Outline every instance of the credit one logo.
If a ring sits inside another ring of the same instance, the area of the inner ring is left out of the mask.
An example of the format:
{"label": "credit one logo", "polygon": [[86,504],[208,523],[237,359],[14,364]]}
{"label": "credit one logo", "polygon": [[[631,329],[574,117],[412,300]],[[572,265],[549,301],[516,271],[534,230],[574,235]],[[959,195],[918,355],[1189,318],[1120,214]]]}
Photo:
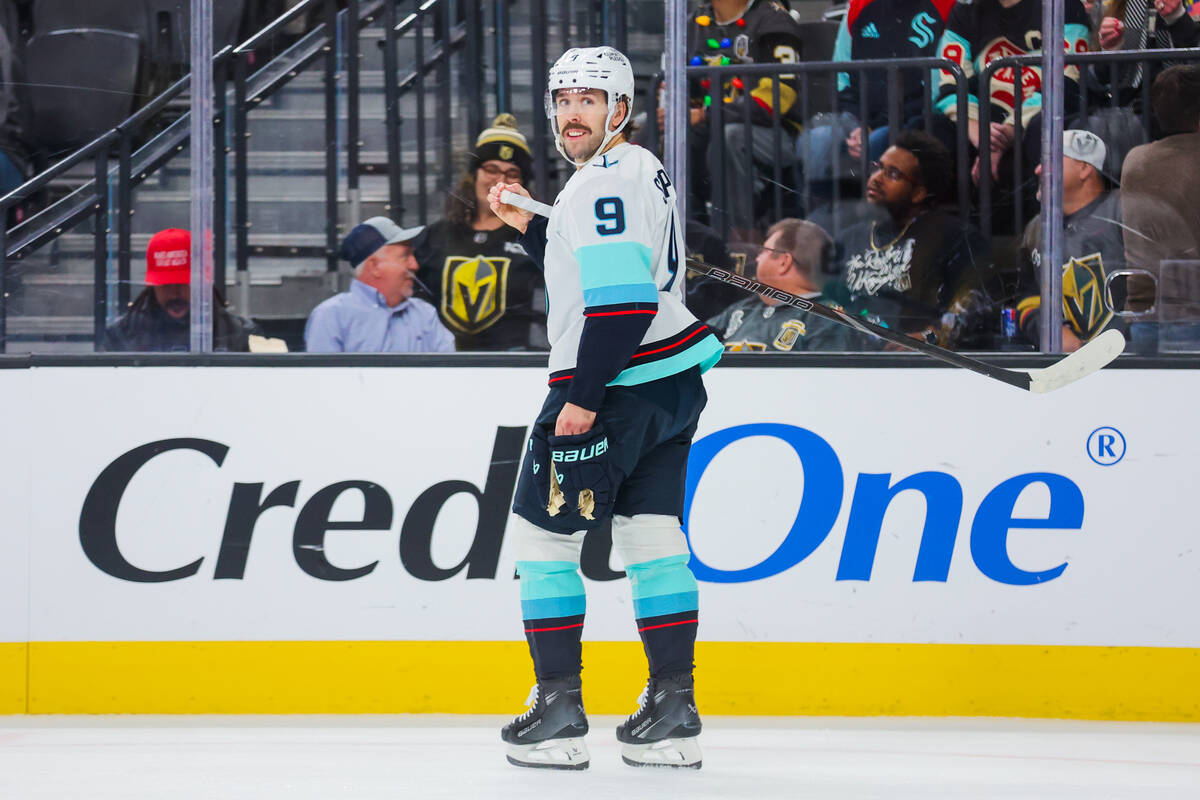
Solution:
{"label": "credit one logo", "polygon": [[[685,533],[700,478],[716,456],[728,446],[746,437],[765,436],[781,439],[796,452],[803,474],[803,493],[795,520],[778,548],[759,564],[740,570],[720,570],[702,562],[693,549],[690,565],[699,580],[723,583],[754,581],[777,575],[802,562],[825,541],[840,513],[846,492],[843,468],[833,448],[824,439],[807,429],[781,424],[752,424],[723,429],[694,442],[689,459],[684,512]],[[870,581],[884,516],[892,500],[904,490],[924,494],[927,510],[916,559],[913,581],[947,581],[955,542],[964,511],[962,486],[956,478],[946,472],[926,471],[896,479],[889,473],[859,473],[851,495],[845,538],[835,579]],[[984,575],[1000,583],[1019,586],[1043,583],[1060,576],[1067,567],[1066,562],[1038,571],[1026,571],[1012,564],[1006,541],[1011,530],[1079,530],[1083,524],[1084,504],[1081,489],[1066,476],[1047,472],[1031,472],[1010,477],[988,492],[970,520],[970,552],[975,565]],[[1040,484],[1050,491],[1050,511],[1042,518],[1013,517],[1018,498],[1027,488]],[[729,496],[728,503],[739,503],[738,497]]]}

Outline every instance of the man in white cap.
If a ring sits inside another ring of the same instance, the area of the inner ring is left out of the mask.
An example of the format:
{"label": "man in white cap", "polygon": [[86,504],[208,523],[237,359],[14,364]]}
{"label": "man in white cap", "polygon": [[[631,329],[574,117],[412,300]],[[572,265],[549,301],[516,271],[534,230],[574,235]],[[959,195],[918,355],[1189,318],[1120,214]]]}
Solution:
{"label": "man in white cap", "polygon": [[373,217],[358,225],[343,240],[339,253],[356,271],[350,290],[325,300],[311,312],[305,330],[306,349],[310,352],[454,352],[454,338],[440,322],[433,306],[412,296],[418,264],[413,254],[412,241],[423,231],[422,227],[402,229],[386,217]]}
{"label": "man in white cap", "polygon": [[[1116,326],[1124,330],[1125,326],[1105,303],[1105,277],[1114,270],[1123,268],[1125,261],[1119,191],[1109,189],[1117,181],[1106,164],[1108,149],[1100,136],[1085,130],[1066,130],[1064,134],[1062,174],[1064,227],[1063,248],[1063,352],[1072,352],[1105,328]],[[1017,306],[1019,326],[1024,336],[1036,345],[1039,341],[1040,294],[1036,284],[1027,287],[1028,294]],[[1022,253],[1031,269],[1026,272],[1036,282],[1041,266],[1042,228],[1040,215],[1028,224],[1023,238]],[[1122,297],[1113,297],[1114,303],[1120,307]],[[1040,164],[1035,171],[1040,178],[1043,169]]]}

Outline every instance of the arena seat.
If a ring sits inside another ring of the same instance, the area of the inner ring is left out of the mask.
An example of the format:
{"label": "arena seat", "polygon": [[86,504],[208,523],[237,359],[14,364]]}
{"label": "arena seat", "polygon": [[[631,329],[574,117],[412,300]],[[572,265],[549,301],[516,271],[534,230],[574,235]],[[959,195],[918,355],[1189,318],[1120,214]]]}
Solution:
{"label": "arena seat", "polygon": [[55,31],[86,28],[118,31],[133,34],[145,39],[147,30],[146,11],[141,0],[34,0],[32,8],[32,32],[35,36]]}
{"label": "arena seat", "polygon": [[[184,64],[190,61],[190,5],[188,0],[145,0],[146,17],[148,21],[148,41],[151,59],[157,63]],[[213,33],[214,51],[228,45],[236,44],[245,6],[245,0],[223,0],[213,4]]]}
{"label": "arena seat", "polygon": [[122,122],[133,111],[142,38],[129,32],[89,28],[79,28],[34,35],[26,45],[26,69],[31,82],[38,86],[30,92],[34,138],[53,154],[81,145]]}

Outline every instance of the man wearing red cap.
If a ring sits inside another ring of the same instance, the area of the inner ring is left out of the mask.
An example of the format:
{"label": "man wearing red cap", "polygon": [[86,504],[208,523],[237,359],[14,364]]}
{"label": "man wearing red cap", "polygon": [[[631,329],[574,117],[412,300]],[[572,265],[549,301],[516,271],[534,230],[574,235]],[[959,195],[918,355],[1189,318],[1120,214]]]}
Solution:
{"label": "man wearing red cap", "polygon": [[[105,331],[103,350],[119,352],[187,352],[190,348],[190,309],[191,251],[190,232],[179,229],[167,229],[157,233],[151,238],[147,248],[146,288],[133,300],[125,314]],[[213,315],[214,319],[213,351],[222,352],[249,352],[249,336],[257,332],[253,323],[228,312],[219,291],[214,289]]]}

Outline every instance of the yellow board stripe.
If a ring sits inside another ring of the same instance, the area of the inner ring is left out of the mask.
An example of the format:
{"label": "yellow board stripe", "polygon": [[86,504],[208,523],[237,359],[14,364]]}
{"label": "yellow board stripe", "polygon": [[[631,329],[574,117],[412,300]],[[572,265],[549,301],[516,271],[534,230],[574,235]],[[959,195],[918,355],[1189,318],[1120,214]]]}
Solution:
{"label": "yellow board stripe", "polygon": [[[0,644],[0,712],[47,713],[516,713],[533,678],[524,642],[36,642],[28,644],[28,699],[25,703],[24,645]],[[717,715],[944,715],[1042,717],[1117,720],[1200,721],[1200,649],[1176,648],[898,644],[701,642],[697,647],[697,695],[702,713]],[[584,646],[584,696],[589,711],[599,714],[630,713],[645,678],[645,661],[639,642],[587,642]]]}
{"label": "yellow board stripe", "polygon": [[12,643],[2,642],[0,646],[0,714],[8,714],[23,713],[27,711],[27,669],[28,647],[26,643]]}

